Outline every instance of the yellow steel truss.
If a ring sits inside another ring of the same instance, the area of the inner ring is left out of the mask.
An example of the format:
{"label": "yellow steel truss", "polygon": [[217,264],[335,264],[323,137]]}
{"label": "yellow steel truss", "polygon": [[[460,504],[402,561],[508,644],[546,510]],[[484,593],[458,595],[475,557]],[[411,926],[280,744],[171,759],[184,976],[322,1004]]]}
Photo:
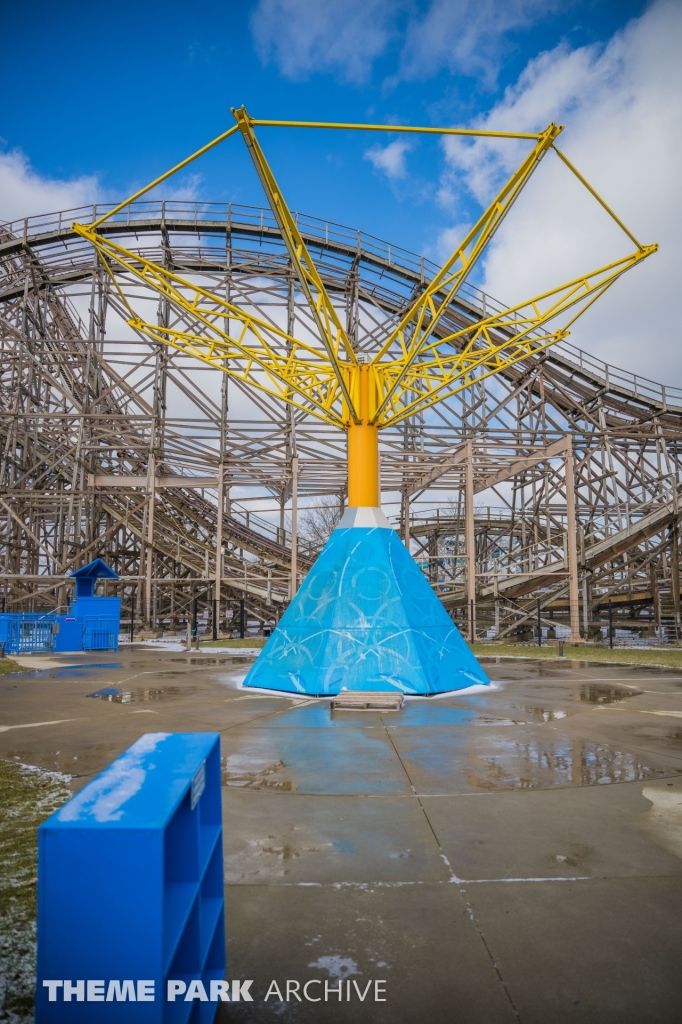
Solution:
{"label": "yellow steel truss", "polygon": [[[90,225],[74,224],[72,229],[96,247],[129,314],[128,323],[140,334],[192,356],[248,384],[340,428],[365,423],[381,429],[421,412],[439,401],[549,347],[567,335],[571,324],[623,274],[657,249],[656,245],[642,246],[554,143],[563,127],[552,124],[539,134],[495,132],[467,129],[264,120],[252,119],[243,107],[233,111],[237,124]],[[255,135],[258,126],[365,130],[522,139],[533,144],[528,154],[437,274],[418,295],[371,359],[369,397],[361,409],[358,397],[362,366]],[[308,302],[315,328],[308,337],[296,337],[169,270],[138,255],[97,231],[103,222],[237,131],[242,135],[287,248],[300,287]],[[536,167],[551,148],[635,244],[633,253],[522,303],[457,330],[448,325],[448,313],[453,313],[453,300]],[[177,318],[172,327],[148,323],[131,307],[113,272],[113,265],[164,297]],[[568,312],[568,321],[556,324]]]}
{"label": "yellow steel truss", "polygon": [[[337,374],[332,363],[314,342],[292,337],[275,325],[249,313],[215,293],[189,282],[164,267],[132,252],[88,227],[74,224],[74,229],[97,248],[122,303],[129,312],[128,324],[151,340],[163,343],[226,372],[231,376],[341,428],[345,426],[340,414],[340,393]],[[112,260],[128,275],[162,295],[179,317],[182,328],[148,323],[133,309],[111,266]]]}

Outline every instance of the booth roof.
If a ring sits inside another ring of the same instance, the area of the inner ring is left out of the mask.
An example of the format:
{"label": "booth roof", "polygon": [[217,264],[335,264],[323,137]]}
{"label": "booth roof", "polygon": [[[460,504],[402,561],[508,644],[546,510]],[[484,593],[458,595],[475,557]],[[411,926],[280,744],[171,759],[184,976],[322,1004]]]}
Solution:
{"label": "booth roof", "polygon": [[119,579],[118,574],[100,558],[96,559],[70,574],[70,578],[83,579],[97,579],[101,578],[110,579]]}

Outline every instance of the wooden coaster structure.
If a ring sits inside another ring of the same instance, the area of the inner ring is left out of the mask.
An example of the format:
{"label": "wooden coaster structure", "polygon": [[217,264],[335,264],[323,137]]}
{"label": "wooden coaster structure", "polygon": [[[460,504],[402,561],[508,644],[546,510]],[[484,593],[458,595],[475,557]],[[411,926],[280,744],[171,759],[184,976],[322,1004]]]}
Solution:
{"label": "wooden coaster structure", "polygon": [[[347,433],[349,507],[379,507],[379,431],[414,417],[442,400],[545,350],[568,335],[571,326],[619,277],[658,249],[656,245],[642,246],[555,144],[562,127],[552,123],[541,133],[513,133],[469,129],[263,120],[251,118],[243,107],[233,110],[235,125],[91,224],[73,223],[72,230],[96,247],[105,268],[117,263],[144,286],[158,293],[177,313],[178,326],[152,324],[137,312],[119,287],[120,299],[130,312],[128,324],[144,336],[188,354]],[[530,151],[438,272],[417,294],[389,333],[369,353],[357,351],[343,324],[256,137],[255,127],[327,129],[479,137],[527,141]],[[317,330],[303,337],[256,316],[252,312],[152,261],[146,260],[97,230],[131,203],[239,131],[242,136],[295,269],[297,283],[307,300]],[[542,158],[552,149],[637,247],[630,254],[516,305],[481,319],[476,326],[438,334],[438,326]]]}
{"label": "wooden coaster structure", "polygon": [[[201,366],[191,346],[173,347],[166,338],[181,327],[199,336],[197,318],[149,288],[138,273],[153,265],[203,289],[205,309],[217,311],[217,326],[243,329],[243,319],[220,316],[223,298],[285,334],[268,335],[273,350],[296,353],[295,336],[319,351],[318,328],[285,235],[272,212],[229,204],[144,200],[129,203],[31,218],[0,229],[0,334],[5,357],[0,371],[2,456],[0,487],[5,529],[0,547],[3,593],[8,608],[57,608],[64,600],[63,582],[73,568],[100,554],[122,575],[123,618],[171,630],[186,622],[196,595],[202,608],[234,606],[244,597],[251,624],[271,624],[311,562],[283,515],[286,501],[328,494],[347,500],[344,433],[293,392],[289,416],[280,397],[285,386],[253,363],[232,360],[233,404],[216,408],[202,388]],[[679,629],[678,487],[681,469],[682,398],[669,382],[662,386],[608,365],[562,340],[484,377],[486,365],[430,406],[380,428],[382,488],[401,498],[401,531],[452,614],[468,618],[473,590],[480,630],[496,624],[506,636],[534,621],[539,598],[545,620],[570,618],[574,631],[594,629],[612,598],[617,623],[647,631],[664,627],[667,639]],[[441,268],[359,231],[297,214],[292,217],[362,367],[368,364]],[[447,310],[439,310],[433,340],[461,334],[445,355],[463,349],[494,310],[499,325],[508,311],[464,280]],[[281,511],[277,530],[230,495],[243,485],[275,496]],[[70,226],[74,219],[132,253],[131,270],[92,249]],[[144,294],[159,297],[159,317],[151,334],[121,333],[120,322],[148,306]],[[166,411],[166,388],[183,388],[192,404],[187,412]],[[256,416],[247,421],[233,403],[245,389],[255,398]],[[437,505],[439,491],[448,494],[448,505],[419,512],[414,505],[421,494]],[[477,493],[496,509],[474,506]],[[574,482],[574,503],[566,501],[568,481]],[[213,359],[225,379],[225,359]]]}

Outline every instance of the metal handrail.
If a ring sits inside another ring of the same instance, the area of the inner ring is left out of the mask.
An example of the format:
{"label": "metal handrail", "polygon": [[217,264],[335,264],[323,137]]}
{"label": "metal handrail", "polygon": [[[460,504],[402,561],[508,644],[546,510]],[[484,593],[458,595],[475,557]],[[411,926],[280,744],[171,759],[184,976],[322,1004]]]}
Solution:
{"label": "metal handrail", "polygon": [[[278,233],[277,222],[269,209],[236,203],[221,203],[175,200],[141,200],[130,205],[112,216],[109,223],[134,229],[136,223],[154,220],[187,223],[200,234],[201,223],[224,224],[227,232],[233,223],[252,225],[255,231]],[[411,276],[423,279],[435,276],[439,268],[433,261],[364,231],[310,215],[296,213],[298,228],[309,237],[319,239],[321,247],[328,248],[336,242],[344,247],[360,249],[378,262],[385,264],[387,274],[405,271]],[[550,357],[571,365],[573,370],[597,379],[607,389],[624,391],[636,399],[653,400],[665,410],[668,406],[682,408],[682,388],[662,384],[614,366],[565,340],[553,347]],[[83,206],[2,223],[0,229],[24,239],[52,233],[69,233],[72,221],[91,223],[114,208],[114,203]],[[459,293],[460,297],[488,314],[503,312],[507,307],[475,285],[465,283]]]}

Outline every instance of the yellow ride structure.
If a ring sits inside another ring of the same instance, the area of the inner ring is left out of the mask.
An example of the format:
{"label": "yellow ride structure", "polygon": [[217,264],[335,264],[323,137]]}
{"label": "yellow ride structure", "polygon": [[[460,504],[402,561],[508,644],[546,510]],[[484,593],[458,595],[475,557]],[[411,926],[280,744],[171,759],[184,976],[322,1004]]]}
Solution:
{"label": "yellow ride structure", "polygon": [[[562,127],[553,123],[538,134],[465,129],[253,119],[243,107],[232,111],[237,124],[89,225],[74,223],[73,230],[96,248],[129,315],[128,324],[143,336],[181,351],[348,433],[348,507],[380,506],[378,431],[421,412],[475,383],[545,349],[567,336],[574,321],[625,272],[657,250],[657,245],[642,246],[555,144]],[[426,283],[372,354],[355,350],[263,152],[254,129],[263,127],[325,129],[479,137],[528,141],[530,149],[524,159],[432,280]],[[284,240],[298,284],[309,305],[316,331],[303,337],[255,315],[231,301],[130,250],[97,232],[102,223],[237,132],[242,136]],[[552,149],[636,246],[632,253],[521,303],[455,331],[443,328],[443,316],[547,151]],[[162,297],[175,312],[174,326],[152,324],[134,310],[111,269],[112,262]]]}

